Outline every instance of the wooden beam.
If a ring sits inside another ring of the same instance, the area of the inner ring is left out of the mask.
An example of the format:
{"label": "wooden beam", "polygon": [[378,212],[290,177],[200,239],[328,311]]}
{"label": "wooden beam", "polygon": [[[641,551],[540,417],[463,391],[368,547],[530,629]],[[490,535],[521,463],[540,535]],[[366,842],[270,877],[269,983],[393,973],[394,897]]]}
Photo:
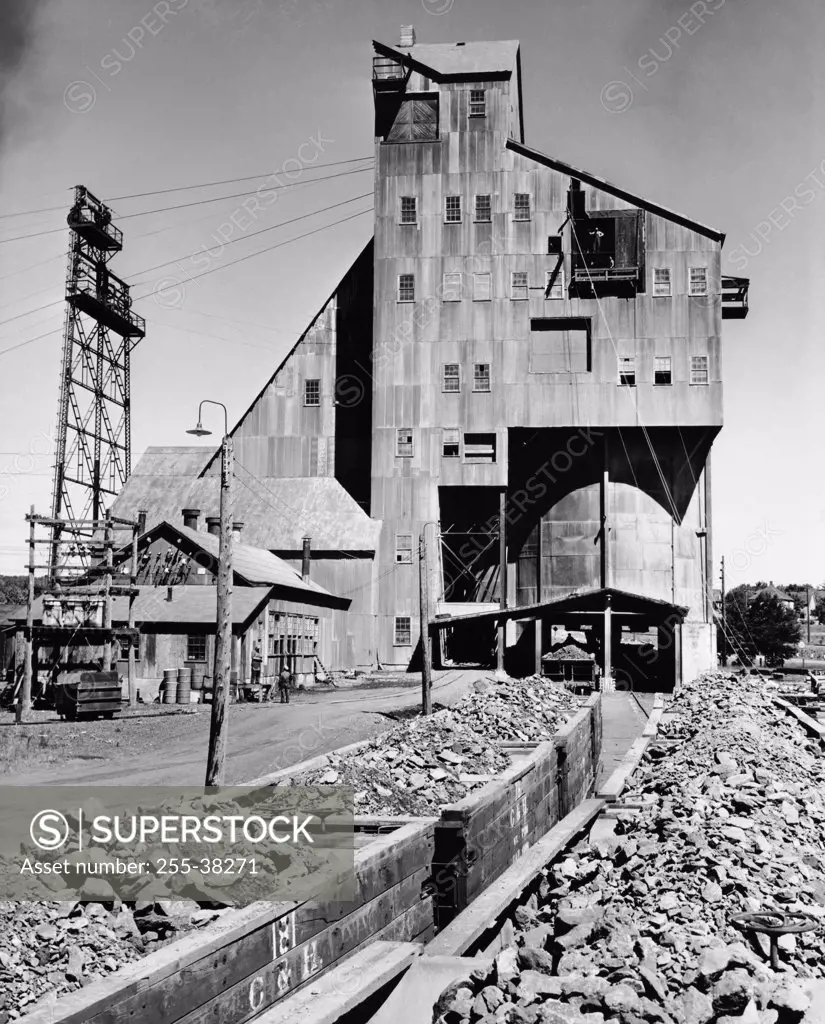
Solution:
{"label": "wooden beam", "polygon": [[380,989],[389,984],[406,970],[420,954],[422,948],[419,943],[378,941],[348,958],[341,964],[321,977],[316,982],[255,1018],[256,1024],[334,1024],[346,1013],[354,1010]]}
{"label": "wooden beam", "polygon": [[432,941],[424,947],[423,956],[460,956],[467,952],[519,898],[522,892],[541,872],[603,809],[605,803],[598,798],[584,801],[573,811],[560,821],[542,838],[523,854],[466,909],[460,914]]}

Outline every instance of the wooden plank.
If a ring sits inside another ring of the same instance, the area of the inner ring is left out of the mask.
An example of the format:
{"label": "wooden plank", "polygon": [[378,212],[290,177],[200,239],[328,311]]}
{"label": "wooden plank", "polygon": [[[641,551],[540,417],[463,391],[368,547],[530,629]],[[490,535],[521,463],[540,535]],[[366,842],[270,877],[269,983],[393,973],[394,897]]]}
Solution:
{"label": "wooden plank", "polygon": [[[182,1024],[243,1024],[307,984],[316,976],[361,946],[373,940],[376,934],[399,918],[420,897],[421,887],[428,874],[428,868],[424,868],[338,922],[322,930],[309,939],[295,945],[282,955],[255,969],[234,986],[224,988],[187,1015],[170,1018]],[[164,1019],[149,1015],[140,1017],[158,1024]]]}
{"label": "wooden plank", "polygon": [[558,855],[600,812],[604,806],[604,800],[588,799],[564,818],[532,847],[518,859],[465,910],[454,919],[423,951],[425,956],[444,955],[462,956],[483,935],[520,895],[523,890],[536,878],[544,867]]}
{"label": "wooden plank", "polygon": [[341,1016],[357,1007],[369,997],[404,972],[421,953],[421,945],[413,943],[376,942],[351,957],[308,987],[267,1012],[256,1018],[256,1024],[335,1024]]}
{"label": "wooden plank", "polygon": [[608,779],[596,792],[596,797],[606,801],[615,801],[620,796],[642,759],[652,738],[642,736],[633,743],[622,761]]}
{"label": "wooden plank", "polygon": [[370,1020],[370,1024],[431,1024],[433,1015],[433,1005],[444,990],[450,983],[469,976],[472,971],[480,966],[480,960],[473,958],[451,957],[420,957],[414,962],[379,1010]]}
{"label": "wooden plank", "polygon": [[823,725],[803,712],[792,704],[782,698],[774,697],[774,703],[785,710],[789,714],[800,722],[809,734],[818,736],[821,741],[825,740],[825,725]]}

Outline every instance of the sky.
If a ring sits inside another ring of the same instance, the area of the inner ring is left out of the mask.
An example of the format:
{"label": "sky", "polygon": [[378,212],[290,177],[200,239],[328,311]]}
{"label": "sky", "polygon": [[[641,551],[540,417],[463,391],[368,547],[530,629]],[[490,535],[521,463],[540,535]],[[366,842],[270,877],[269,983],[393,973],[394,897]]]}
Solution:
{"label": "sky", "polygon": [[[825,468],[817,417],[825,371],[822,282],[825,276],[825,120],[822,60],[825,26],[818,0],[507,0],[82,0],[5,0],[23,13],[0,47],[0,573],[23,572],[27,509],[49,512],[60,362],[68,210],[72,185],[83,184],[112,207],[125,242],[111,269],[132,284],[136,310],[147,319],[147,336],[132,353],[132,463],[147,446],[186,444],[200,398],[222,400],[236,421],[371,235],[372,150],[371,39],[396,43],[401,24],[414,24],[420,43],[513,38],[521,40],[526,143],[727,233],[722,272],[751,278],[749,317],[723,323],[725,424],[712,452],[714,557],[726,559],[728,585],[757,580],[825,582]],[[245,194],[276,181],[284,186],[252,219],[239,212]]]}

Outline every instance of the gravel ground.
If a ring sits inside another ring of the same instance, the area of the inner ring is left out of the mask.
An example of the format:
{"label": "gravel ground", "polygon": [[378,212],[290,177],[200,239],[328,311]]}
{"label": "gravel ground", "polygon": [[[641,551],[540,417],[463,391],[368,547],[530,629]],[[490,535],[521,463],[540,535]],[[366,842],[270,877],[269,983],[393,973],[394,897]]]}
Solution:
{"label": "gravel ground", "polygon": [[[807,1018],[812,980],[825,976],[822,942],[825,908],[825,760],[819,747],[808,739],[799,725],[772,705],[770,686],[713,673],[686,687],[667,709],[673,713],[648,758],[635,796],[644,805],[639,813],[620,816],[615,835],[600,830],[547,870],[539,888],[516,913],[504,932],[513,943],[497,955],[491,970],[481,969],[444,991],[432,1018],[440,1024],[561,1024],[572,1021],[666,1024],[794,1024]],[[770,967],[768,938],[733,927],[731,914],[775,910],[811,914],[817,930],[780,939],[780,970]]]}

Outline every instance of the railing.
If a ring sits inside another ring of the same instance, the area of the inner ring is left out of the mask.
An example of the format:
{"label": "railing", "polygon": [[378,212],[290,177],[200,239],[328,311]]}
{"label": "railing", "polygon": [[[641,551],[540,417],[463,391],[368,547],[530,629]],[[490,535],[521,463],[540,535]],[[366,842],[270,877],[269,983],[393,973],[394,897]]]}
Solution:
{"label": "railing", "polygon": [[373,79],[377,81],[393,81],[402,80],[406,78],[408,72],[400,62],[388,57],[377,56],[373,58]]}
{"label": "railing", "polygon": [[123,236],[122,231],[109,221],[97,211],[87,205],[76,205],[71,209],[67,219],[69,226],[74,229],[93,229],[101,233],[113,242],[115,247],[121,248]]}
{"label": "railing", "polygon": [[747,316],[748,308],[749,279],[731,276],[722,276],[722,319],[743,319]]}

